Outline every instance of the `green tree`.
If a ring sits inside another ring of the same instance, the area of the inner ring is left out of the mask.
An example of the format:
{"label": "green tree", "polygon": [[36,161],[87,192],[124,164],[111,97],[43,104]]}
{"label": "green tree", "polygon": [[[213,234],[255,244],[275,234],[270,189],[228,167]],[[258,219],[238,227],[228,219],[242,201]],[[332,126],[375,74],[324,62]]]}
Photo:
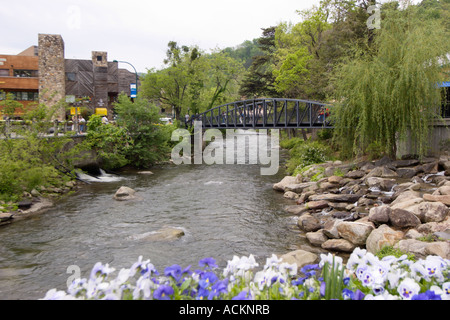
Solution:
{"label": "green tree", "polygon": [[323,39],[326,31],[332,28],[329,20],[329,12],[321,2],[320,6],[298,12],[301,17],[302,21],[294,25],[291,23],[282,23],[277,27],[276,38],[275,67],[273,71],[275,78],[275,86],[277,91],[281,94],[287,97],[316,99],[320,100],[323,96],[322,91],[323,83],[320,82],[326,74],[324,67],[325,63],[321,59],[321,51],[324,43]]}
{"label": "green tree", "polygon": [[176,42],[171,41],[168,45],[168,48],[164,62],[167,67],[161,70],[149,70],[142,83],[141,90],[144,97],[150,100],[155,101],[165,106],[174,108],[176,119],[181,119],[181,115],[189,108],[191,98],[197,96],[203,85],[202,81],[207,68],[202,58],[201,60],[202,53],[198,48],[185,46],[179,47]]}
{"label": "green tree", "polygon": [[139,97],[133,102],[125,95],[120,95],[115,105],[115,110],[118,116],[117,123],[119,127],[125,128],[132,142],[132,147],[126,149],[126,156],[128,160],[134,167],[143,168],[148,168],[160,161],[167,160],[167,157],[170,153],[170,147],[169,143],[171,136],[170,128],[174,126],[166,126],[161,124],[159,120],[159,108],[144,99]]}
{"label": "green tree", "polygon": [[237,93],[239,81],[244,71],[242,63],[230,57],[227,53],[217,51],[207,56],[208,68],[207,76],[205,80],[205,107],[203,111],[210,109],[218,105],[238,99]]}
{"label": "green tree", "polygon": [[426,153],[430,121],[438,116],[440,97],[437,83],[442,80],[442,64],[449,50],[445,29],[439,20],[426,19],[418,11],[416,6],[411,5],[401,10],[391,6],[382,8],[383,16],[381,29],[376,30],[372,47],[364,51],[359,46],[349,58],[338,67],[334,80],[336,107],[333,111],[334,115],[336,140],[347,154],[357,154],[365,152],[368,146],[374,143],[383,146],[385,152],[392,157],[396,157],[398,141],[405,139],[408,133],[417,145],[417,153],[422,154]]}
{"label": "green tree", "polygon": [[251,64],[240,85],[239,93],[243,96],[250,98],[263,97],[265,96],[270,97],[277,97],[278,93],[275,89],[274,83],[275,79],[273,75],[273,54],[275,50],[275,35],[276,27],[270,27],[268,28],[262,28],[263,32],[261,37],[257,39],[257,43],[260,50],[260,53],[254,56]]}

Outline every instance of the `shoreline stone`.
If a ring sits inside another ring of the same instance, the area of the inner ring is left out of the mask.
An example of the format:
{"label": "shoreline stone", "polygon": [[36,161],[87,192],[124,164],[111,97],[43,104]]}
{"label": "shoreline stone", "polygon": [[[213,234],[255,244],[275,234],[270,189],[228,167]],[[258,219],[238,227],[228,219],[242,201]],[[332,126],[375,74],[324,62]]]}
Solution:
{"label": "shoreline stone", "polygon": [[[439,161],[435,159],[390,161],[387,157],[376,161],[347,164],[340,162],[312,165],[301,175],[295,177],[285,178],[276,185],[284,185],[283,191],[289,191],[287,198],[297,203],[286,207],[286,211],[298,216],[297,225],[306,240],[314,247],[318,247],[326,251],[345,253],[350,252],[356,247],[364,247],[370,252],[375,253],[385,246],[391,246],[412,253],[418,257],[425,254],[435,254],[447,259],[450,259],[450,156],[441,156]],[[338,168],[345,173],[340,177],[333,175]],[[318,182],[311,181],[311,177],[316,177],[325,171]],[[431,237],[433,242],[423,242],[418,239]]]}

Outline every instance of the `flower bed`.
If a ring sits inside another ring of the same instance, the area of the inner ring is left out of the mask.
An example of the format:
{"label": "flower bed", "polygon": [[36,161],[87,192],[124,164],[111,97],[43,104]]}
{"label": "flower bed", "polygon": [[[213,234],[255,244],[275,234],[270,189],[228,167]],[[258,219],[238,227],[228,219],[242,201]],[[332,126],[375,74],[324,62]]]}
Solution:
{"label": "flower bed", "polygon": [[414,261],[408,259],[406,255],[400,257],[388,256],[380,259],[365,250],[356,248],[344,266],[342,258],[330,254],[326,255],[322,254],[320,264],[308,265],[298,270],[296,265],[284,263],[274,255],[266,260],[265,265],[260,269],[253,255],[241,257],[234,256],[223,270],[219,269],[214,259],[208,258],[199,261],[199,270],[192,271],[190,266],[184,269],[178,265],[167,267],[161,275],[148,260],[143,260],[142,256],[128,269],[122,269],[117,273],[109,265],[98,262],[91,271],[89,279],[75,279],[66,292],[55,289],[49,290],[43,300],[59,299],[126,300],[130,299],[173,300],[244,300],[248,299],[261,300],[329,300],[333,299],[350,300],[374,299],[387,300],[450,300],[450,261],[437,256],[429,256],[425,259]]}

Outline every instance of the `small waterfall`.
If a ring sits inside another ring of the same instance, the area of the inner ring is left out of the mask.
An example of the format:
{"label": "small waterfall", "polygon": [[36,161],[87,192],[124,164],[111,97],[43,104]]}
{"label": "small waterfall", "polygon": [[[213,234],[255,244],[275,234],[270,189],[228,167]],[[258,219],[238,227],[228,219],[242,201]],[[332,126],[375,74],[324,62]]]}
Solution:
{"label": "small waterfall", "polygon": [[123,178],[118,175],[114,174],[110,174],[101,169],[99,169],[101,174],[94,176],[81,171],[77,171],[76,174],[78,178],[82,181],[89,182],[110,182],[119,181],[123,179]]}

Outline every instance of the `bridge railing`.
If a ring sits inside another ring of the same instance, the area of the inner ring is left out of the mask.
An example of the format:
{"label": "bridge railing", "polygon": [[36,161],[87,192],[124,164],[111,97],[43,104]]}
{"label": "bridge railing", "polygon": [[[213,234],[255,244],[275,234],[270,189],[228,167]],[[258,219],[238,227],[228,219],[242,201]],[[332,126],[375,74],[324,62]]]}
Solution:
{"label": "bridge railing", "polygon": [[321,102],[293,99],[273,98],[271,99],[256,99],[233,102],[216,107],[198,115],[194,116],[194,120],[201,120],[204,128],[244,128],[248,129],[253,128],[267,129],[272,128],[302,128],[325,127],[332,127],[328,120],[330,106]]}

